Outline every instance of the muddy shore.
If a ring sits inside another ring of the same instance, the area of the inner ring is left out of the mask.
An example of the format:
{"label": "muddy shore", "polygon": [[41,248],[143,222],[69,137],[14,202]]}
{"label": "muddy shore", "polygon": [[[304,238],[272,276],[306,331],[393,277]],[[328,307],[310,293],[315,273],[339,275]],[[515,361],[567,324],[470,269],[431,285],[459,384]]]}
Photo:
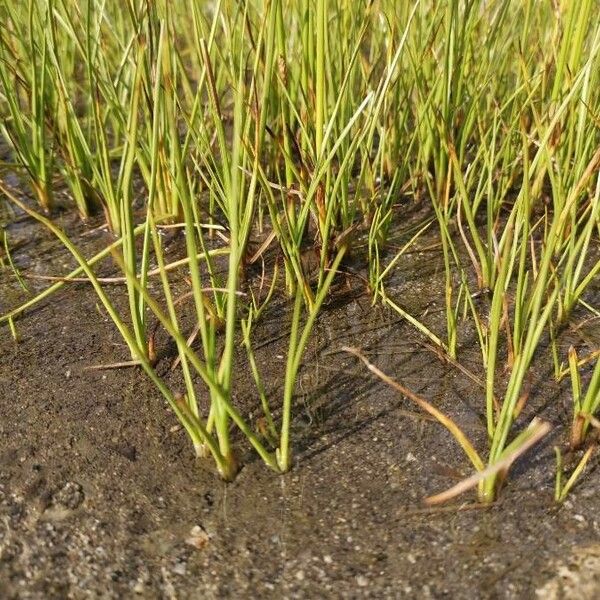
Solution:
{"label": "muddy shore", "polygon": [[[441,363],[408,324],[386,310],[371,307],[369,297],[354,290],[329,302],[318,323],[306,354],[297,391],[294,426],[295,467],[285,477],[269,472],[238,437],[243,468],[234,483],[224,485],[205,462],[194,458],[188,438],[158,393],[137,369],[88,370],[90,366],[127,359],[127,350],[88,284],[72,284],[27,312],[17,323],[21,341],[15,344],[7,327],[0,328],[0,597],[9,599],[48,598],[596,598],[600,593],[600,488],[596,457],[565,505],[554,505],[554,444],[563,443],[570,417],[568,384],[556,384],[547,365],[535,370],[524,421],[536,413],[552,423],[552,433],[514,468],[498,503],[482,509],[468,493],[451,506],[425,509],[422,498],[444,489],[470,473],[466,459],[449,434],[403,398],[370,375],[353,357],[338,351],[344,345],[358,346],[381,368],[452,415],[484,449],[483,393],[453,367]],[[25,233],[9,229],[15,247],[13,258],[24,273],[64,273],[72,261],[47,233],[30,223]],[[424,252],[401,270],[391,289],[421,315],[444,307],[436,290],[443,274]],[[285,299],[272,304],[258,330],[257,359],[273,398],[281,391],[286,339],[278,334]],[[256,403],[254,383],[239,352],[235,401],[249,415]],[[10,271],[0,271],[0,313],[24,297]],[[63,215],[64,223],[84,247],[102,243],[101,233],[78,238],[87,230]],[[462,348],[465,363],[475,365],[476,349]],[[33,289],[47,284],[31,279]],[[595,339],[598,329],[585,333]]]}

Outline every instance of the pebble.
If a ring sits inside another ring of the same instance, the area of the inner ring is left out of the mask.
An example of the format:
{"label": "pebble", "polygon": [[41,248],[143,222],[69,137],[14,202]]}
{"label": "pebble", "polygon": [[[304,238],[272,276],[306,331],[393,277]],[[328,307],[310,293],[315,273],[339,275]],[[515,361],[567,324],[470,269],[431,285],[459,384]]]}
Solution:
{"label": "pebble", "polygon": [[186,544],[190,545],[194,547],[199,550],[204,548],[209,542],[209,537],[205,530],[201,526],[197,525],[192,528],[190,532],[190,536],[185,540]]}

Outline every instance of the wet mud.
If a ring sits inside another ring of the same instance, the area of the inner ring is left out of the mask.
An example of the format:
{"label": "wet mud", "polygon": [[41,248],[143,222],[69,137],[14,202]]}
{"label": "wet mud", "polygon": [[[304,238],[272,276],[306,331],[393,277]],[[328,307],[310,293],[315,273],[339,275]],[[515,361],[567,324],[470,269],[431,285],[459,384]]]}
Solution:
{"label": "wet mud", "polygon": [[[550,365],[538,360],[530,378],[530,399],[517,426],[525,425],[535,413],[553,424],[552,433],[515,465],[497,503],[482,509],[468,492],[449,506],[426,508],[422,500],[471,474],[468,461],[446,429],[426,418],[411,402],[373,377],[355,358],[339,350],[345,345],[358,347],[383,370],[451,415],[485,453],[484,392],[451,365],[444,364],[412,327],[393,312],[372,304],[354,277],[348,285],[340,283],[323,310],[309,344],[296,390],[293,441],[295,465],[284,477],[269,471],[236,433],[235,442],[244,466],[233,484],[222,483],[207,462],[195,458],[185,433],[151,382],[137,369],[89,370],[90,366],[127,360],[129,352],[87,283],[70,284],[29,311],[16,322],[21,341],[14,343],[6,326],[0,327],[0,597],[13,598],[596,598],[600,593],[598,457],[594,457],[581,482],[562,506],[554,505],[554,445],[565,442],[571,417],[568,381],[555,383]],[[426,240],[400,263],[387,291],[418,317],[443,332],[443,265]],[[64,274],[75,264],[44,229],[14,213],[7,227],[15,263],[25,275]],[[286,298],[276,297],[265,313],[255,335],[256,356],[271,398],[281,398],[286,350]],[[241,349],[236,359],[235,403],[252,421],[259,407],[251,374]],[[106,243],[107,233],[79,225],[71,214],[56,217],[88,255]],[[0,313],[26,298],[9,269],[0,270]],[[599,335],[594,322],[566,334],[562,347],[576,340],[593,350]],[[480,375],[478,348],[464,335],[459,360]],[[159,337],[163,351],[158,370],[166,374],[172,359],[165,339]],[[114,285],[110,295],[125,308],[123,290]],[[45,288],[47,280],[25,279],[33,291]]]}

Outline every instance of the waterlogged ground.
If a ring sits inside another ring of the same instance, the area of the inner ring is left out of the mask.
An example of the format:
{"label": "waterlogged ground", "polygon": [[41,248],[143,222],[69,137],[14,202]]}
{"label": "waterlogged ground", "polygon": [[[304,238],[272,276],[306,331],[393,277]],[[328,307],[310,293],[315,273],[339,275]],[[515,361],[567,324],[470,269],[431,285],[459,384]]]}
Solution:
{"label": "waterlogged ground", "polygon": [[[538,413],[555,425],[551,434],[514,469],[498,503],[484,510],[469,493],[448,507],[425,509],[422,499],[446,488],[470,473],[468,462],[446,430],[422,416],[416,407],[370,375],[355,358],[338,351],[344,344],[360,347],[374,363],[454,417],[483,450],[482,391],[453,367],[445,366],[397,314],[372,306],[353,276],[340,283],[321,316],[308,349],[297,391],[294,427],[295,467],[285,477],[269,472],[237,437],[244,467],[233,484],[224,485],[204,462],[194,459],[186,436],[153,386],[135,369],[89,370],[90,366],[127,360],[127,350],[88,284],[73,284],[32,309],[17,324],[22,341],[14,343],[6,326],[0,330],[0,597],[5,598],[527,598],[597,598],[600,593],[600,485],[595,457],[582,481],[562,508],[553,504],[554,444],[563,442],[570,418],[568,383],[556,384],[548,367],[538,366],[530,380],[530,400],[519,426]],[[389,290],[394,299],[440,330],[442,270],[431,238],[401,263]],[[63,274],[74,264],[48,233],[16,214],[7,229],[22,275]],[[255,335],[256,354],[271,398],[280,398],[286,346],[284,300],[276,297]],[[107,241],[106,234],[79,226],[70,215],[57,217],[88,255]],[[247,414],[256,409],[255,390],[241,352],[237,365],[236,402]],[[25,298],[8,269],[0,273],[0,313]],[[575,341],[591,350],[598,342],[598,328],[592,321],[561,340],[563,346]],[[477,373],[477,350],[465,343],[460,360]],[[173,356],[161,335],[163,355],[158,371],[167,375]],[[48,283],[27,279],[32,289],[42,289]],[[112,297],[123,294],[115,285]]]}

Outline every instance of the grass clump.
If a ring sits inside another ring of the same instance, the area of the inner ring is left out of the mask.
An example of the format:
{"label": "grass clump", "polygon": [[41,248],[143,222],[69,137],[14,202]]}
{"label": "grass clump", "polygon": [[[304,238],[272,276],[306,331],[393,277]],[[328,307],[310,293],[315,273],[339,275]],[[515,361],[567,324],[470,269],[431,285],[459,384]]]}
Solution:
{"label": "grass clump", "polygon": [[[364,247],[369,295],[410,322],[452,364],[460,366],[462,343],[473,333],[480,349],[487,447],[478,449],[451,419],[420,397],[415,401],[452,431],[477,473],[439,501],[476,486],[480,502],[494,502],[511,464],[549,430],[549,426],[527,410],[526,382],[535,357],[547,350],[558,377],[562,371],[558,338],[576,314],[592,309],[587,297],[600,268],[595,256],[600,225],[600,54],[600,27],[592,18],[598,2],[546,4],[500,0],[485,2],[381,0],[354,5],[346,0],[167,2],[89,0],[79,5],[59,0],[30,0],[14,9],[0,1],[0,105],[6,117],[1,130],[13,153],[11,167],[28,179],[40,208],[51,213],[60,186],[84,219],[101,208],[116,242],[88,261],[54,224],[2,185],[5,195],[53,230],[80,263],[68,278],[86,274],[129,347],[132,360],[149,374],[186,428],[198,454],[211,454],[223,478],[232,479],[238,467],[230,435],[237,427],[270,468],[285,472],[292,464],[290,435],[295,384],[307,341],[336,275],[355,246]],[[445,330],[439,331],[406,309],[389,284],[391,275],[407,263],[410,248],[437,228],[444,273]],[[292,310],[281,409],[269,401],[253,351],[253,330],[272,295],[287,294]],[[242,339],[268,434],[256,431],[234,405],[234,353]],[[185,237],[186,298],[193,307],[193,326],[188,332],[162,235],[168,228],[181,230]],[[151,320],[159,322],[177,348],[180,388],[174,391],[156,373]],[[127,314],[118,312],[95,273],[95,265],[109,254],[122,271],[129,301]],[[582,445],[597,404],[597,366],[585,396],[576,396],[572,443]],[[266,300],[256,297],[246,275],[269,251],[278,254]],[[408,242],[391,253],[389,236],[404,225],[402,207],[413,200],[426,206],[425,219],[407,233]],[[380,377],[393,382],[356,349],[351,349]],[[316,258],[316,275],[305,266],[307,250]],[[32,300],[4,316],[10,323]],[[150,285],[151,271],[160,279],[159,291]],[[559,484],[558,499],[572,486]]]}

